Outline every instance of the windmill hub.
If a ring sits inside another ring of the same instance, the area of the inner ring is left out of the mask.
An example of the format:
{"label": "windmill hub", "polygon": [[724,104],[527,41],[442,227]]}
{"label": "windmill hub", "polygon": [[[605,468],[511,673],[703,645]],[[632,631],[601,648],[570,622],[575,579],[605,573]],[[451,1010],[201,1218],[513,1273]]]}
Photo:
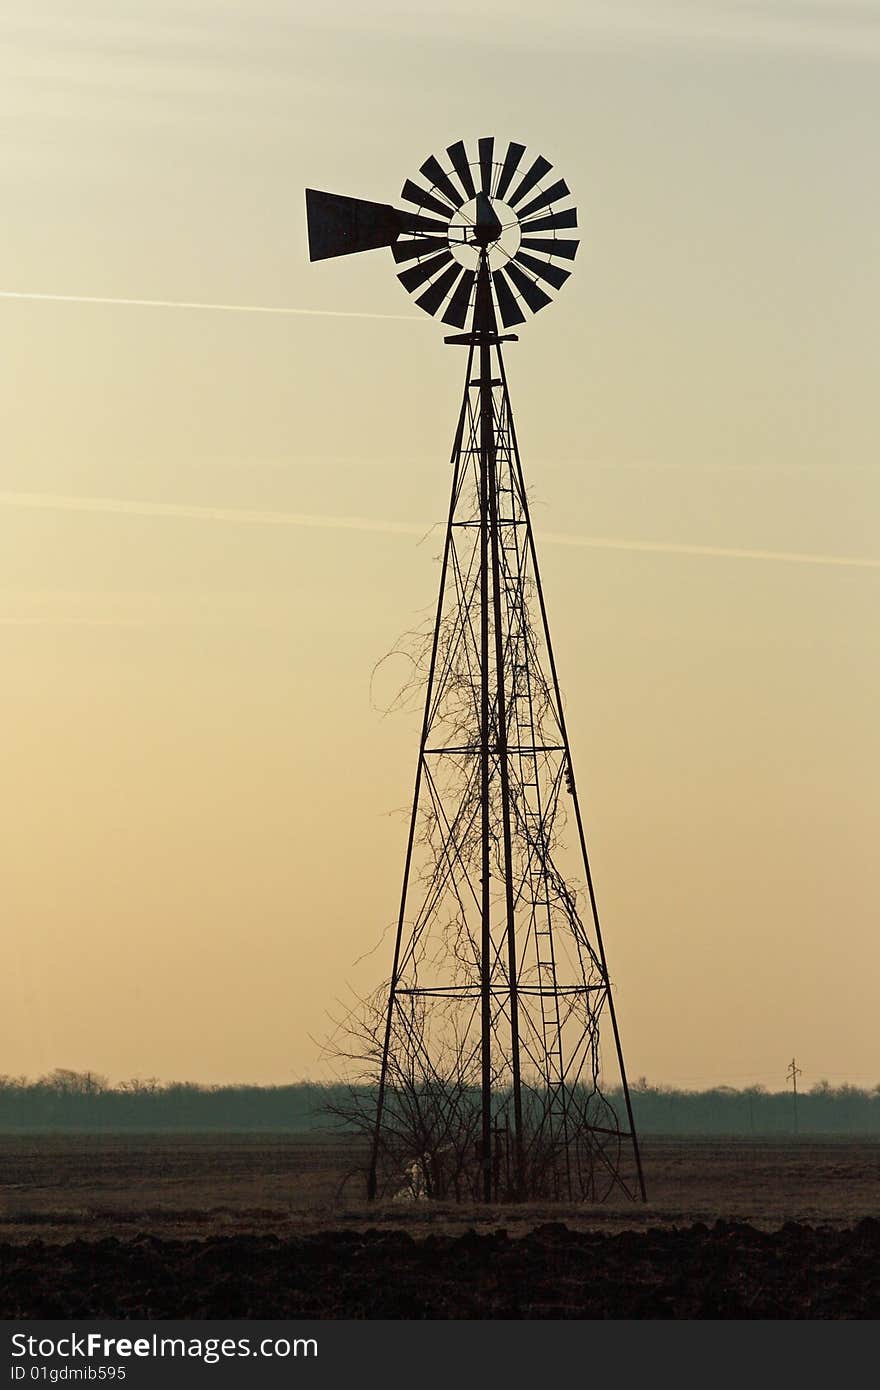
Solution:
{"label": "windmill hub", "polygon": [[482,250],[487,252],[489,269],[494,272],[514,259],[521,246],[522,237],[518,220],[512,208],[501,200],[485,198],[483,219],[481,223],[479,198],[471,200],[456,211],[450,222],[448,235],[450,251],[460,266],[475,272],[478,268]]}
{"label": "windmill hub", "polygon": [[501,222],[494,209],[491,201],[487,194],[480,190],[475,200],[476,210],[472,239],[479,247],[487,247],[492,243],[498,240],[503,230]]}

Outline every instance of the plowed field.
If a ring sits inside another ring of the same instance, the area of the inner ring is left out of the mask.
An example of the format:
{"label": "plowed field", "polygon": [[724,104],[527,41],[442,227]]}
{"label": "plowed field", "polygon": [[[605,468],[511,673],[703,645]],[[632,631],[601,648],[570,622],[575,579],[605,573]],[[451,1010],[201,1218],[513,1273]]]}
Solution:
{"label": "plowed field", "polygon": [[361,1156],[344,1143],[299,1136],[61,1137],[0,1140],[0,1317],[123,1317],[608,1318],[860,1318],[880,1316],[880,1161],[880,1144],[871,1141],[647,1140],[644,1153],[650,1200],[646,1206],[620,1201],[605,1205],[458,1207],[427,1203],[365,1203],[355,1171]]}

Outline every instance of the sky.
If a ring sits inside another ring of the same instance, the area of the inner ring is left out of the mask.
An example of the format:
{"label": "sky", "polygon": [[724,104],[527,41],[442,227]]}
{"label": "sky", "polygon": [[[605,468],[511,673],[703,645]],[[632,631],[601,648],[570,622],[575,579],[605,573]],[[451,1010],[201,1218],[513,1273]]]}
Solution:
{"label": "sky", "polygon": [[370,674],[384,653],[433,606],[462,361],[397,283],[386,251],[310,265],[305,247],[304,186],[392,203],[427,155],[489,133],[547,155],[569,183],[580,209],[581,254],[559,300],[523,329],[506,357],[628,1072],[662,1084],[782,1085],[793,1054],[803,1081],[879,1083],[877,830],[880,807],[877,324],[880,319],[880,3],[641,0],[402,4],[287,0],[9,0],[0,19],[0,160],[4,213],[0,306],[0,583],[3,937],[0,1073],[37,1075],[59,1065],[126,1077],[277,1083],[324,1075],[320,1044],[347,1003],[388,975],[418,732],[415,715],[382,717]]}

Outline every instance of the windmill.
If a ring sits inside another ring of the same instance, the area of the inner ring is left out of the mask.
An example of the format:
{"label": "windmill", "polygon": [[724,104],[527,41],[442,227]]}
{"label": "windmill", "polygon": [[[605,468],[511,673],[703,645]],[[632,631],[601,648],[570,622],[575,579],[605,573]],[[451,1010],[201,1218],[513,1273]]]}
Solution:
{"label": "windmill", "polygon": [[508,388],[501,346],[517,337],[506,332],[546,306],[568,278],[577,250],[577,218],[565,180],[553,178],[552,164],[512,141],[497,159],[495,140],[479,139],[474,160],[461,140],[419,166],[423,182],[406,179],[399,207],[306,189],[310,259],[318,260],[390,246],[400,280],[422,309],[456,330],[443,341],[466,349],[465,385],[452,450],[452,483],[435,620],[425,650],[425,701],[391,975],[377,1005],[372,1054],[375,1084],[369,1100],[370,1197],[388,1189],[404,1169],[417,1172],[420,1190],[438,1196],[603,1198],[614,1191],[645,1199],[643,1174]]}

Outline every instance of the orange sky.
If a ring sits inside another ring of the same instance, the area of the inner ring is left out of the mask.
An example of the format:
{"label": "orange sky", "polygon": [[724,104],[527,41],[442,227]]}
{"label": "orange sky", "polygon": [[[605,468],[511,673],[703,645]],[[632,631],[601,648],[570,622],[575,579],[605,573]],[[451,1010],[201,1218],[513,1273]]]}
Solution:
{"label": "orange sky", "polygon": [[61,1065],[127,1076],[278,1082],[321,1073],[317,1045],[340,1001],[388,973],[418,720],[382,717],[370,706],[370,671],[386,649],[434,603],[441,518],[462,363],[397,285],[387,252],[308,265],[301,191],[307,184],[391,203],[428,153],[490,132],[547,153],[567,179],[581,208],[582,251],[560,301],[524,328],[507,361],[629,1072],[663,1082],[781,1085],[793,1052],[805,1077],[878,1083],[876,826],[880,804],[876,368],[880,194],[875,178],[880,36],[869,20],[847,27],[829,2],[795,23],[794,8],[667,4],[488,5],[473,22],[450,0],[417,30],[402,7],[307,6],[97,1],[73,23],[60,0],[16,0],[0,22],[0,105],[13,136],[0,153],[7,208],[1,293],[255,305],[331,312],[282,315],[0,297],[3,445],[0,461],[0,603],[3,796],[0,827],[6,954],[0,1027],[0,1072],[35,1074]]}

